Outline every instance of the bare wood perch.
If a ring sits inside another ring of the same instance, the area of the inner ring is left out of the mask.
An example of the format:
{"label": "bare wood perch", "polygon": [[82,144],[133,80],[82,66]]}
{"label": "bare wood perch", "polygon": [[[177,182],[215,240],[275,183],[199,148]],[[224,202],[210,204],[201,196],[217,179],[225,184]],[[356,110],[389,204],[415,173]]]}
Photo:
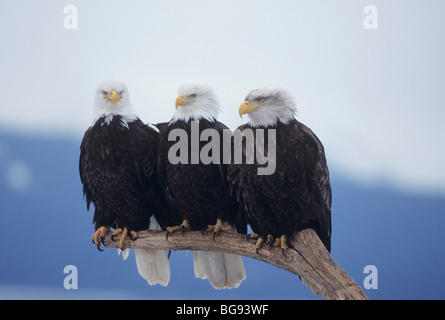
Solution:
{"label": "bare wood perch", "polygon": [[[255,241],[246,241],[245,235],[238,235],[226,233],[220,233],[214,242],[210,234],[203,235],[198,231],[188,231],[182,236],[178,233],[171,236],[166,241],[165,232],[159,231],[141,231],[136,241],[125,240],[124,244],[125,248],[142,249],[171,250],[188,250],[223,251],[245,256],[271,264],[300,276],[301,280],[316,294],[326,299],[345,299],[364,300],[368,299],[360,287],[332,258],[315,232],[310,228],[296,234],[284,256],[278,248],[270,250],[265,246],[257,255],[255,249]],[[109,234],[104,242],[107,247],[118,248],[118,241],[112,242]]]}

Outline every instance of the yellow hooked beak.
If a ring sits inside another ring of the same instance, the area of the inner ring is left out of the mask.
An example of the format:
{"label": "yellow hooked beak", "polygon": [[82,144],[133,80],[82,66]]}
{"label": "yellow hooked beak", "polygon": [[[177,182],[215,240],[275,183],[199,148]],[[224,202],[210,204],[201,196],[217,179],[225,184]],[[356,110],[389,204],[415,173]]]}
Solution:
{"label": "yellow hooked beak", "polygon": [[187,100],[186,96],[183,94],[182,94],[178,96],[175,103],[175,104],[177,110],[179,106],[185,106],[194,102],[193,100]]}
{"label": "yellow hooked beak", "polygon": [[116,90],[112,90],[108,96],[104,98],[107,100],[113,102],[114,105],[116,106],[117,101],[121,100],[120,99],[119,95]]}
{"label": "yellow hooked beak", "polygon": [[242,115],[249,113],[256,110],[256,109],[261,108],[264,106],[262,105],[256,104],[255,102],[245,101],[244,104],[243,102],[239,108],[239,114],[242,119]]}

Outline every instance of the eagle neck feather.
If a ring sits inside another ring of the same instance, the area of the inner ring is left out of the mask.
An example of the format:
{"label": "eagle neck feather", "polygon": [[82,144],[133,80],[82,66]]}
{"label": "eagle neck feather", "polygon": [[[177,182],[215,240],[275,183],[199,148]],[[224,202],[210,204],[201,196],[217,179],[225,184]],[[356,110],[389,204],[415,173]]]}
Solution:
{"label": "eagle neck feather", "polygon": [[139,118],[135,115],[131,115],[133,114],[127,115],[121,115],[113,113],[107,113],[109,114],[104,114],[100,115],[95,119],[94,124],[98,121],[102,121],[101,126],[105,125],[110,125],[116,115],[117,118],[120,122],[123,128],[129,129],[129,123],[131,123],[137,120]]}

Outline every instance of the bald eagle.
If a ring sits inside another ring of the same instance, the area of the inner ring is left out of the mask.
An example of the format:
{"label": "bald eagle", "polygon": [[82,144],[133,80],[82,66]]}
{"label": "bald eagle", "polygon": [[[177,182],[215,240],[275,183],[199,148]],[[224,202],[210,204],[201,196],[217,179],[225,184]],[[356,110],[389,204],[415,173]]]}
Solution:
{"label": "bald eagle", "polygon": [[[329,252],[331,248],[331,191],[329,175],[324,149],[321,142],[309,128],[295,119],[296,107],[293,97],[285,90],[278,88],[265,88],[250,91],[239,109],[240,117],[248,113],[249,119],[247,124],[242,125],[238,128],[242,133],[246,130],[253,130],[254,140],[258,139],[255,129],[264,129],[265,135],[275,129],[275,146],[265,145],[264,153],[268,152],[268,147],[276,147],[276,168],[274,173],[270,175],[259,175],[257,169],[262,165],[257,162],[253,164],[239,163],[233,163],[228,166],[228,178],[231,190],[235,195],[254,232],[251,237],[258,238],[256,245],[257,253],[263,242],[282,248],[283,254],[288,246],[288,242],[297,232],[307,228],[313,228]],[[244,154],[249,144],[255,143],[244,138],[242,148]]]}
{"label": "bald eagle", "polygon": [[[172,209],[178,212],[182,222],[178,225],[167,228],[167,237],[177,231],[202,230],[212,232],[214,238],[220,231],[230,231],[234,225],[234,232],[247,234],[247,224],[239,219],[237,203],[229,191],[226,173],[227,167],[221,160],[205,164],[199,159],[193,161],[193,157],[199,157],[205,143],[199,139],[204,130],[211,129],[218,133],[222,141],[223,130],[228,129],[225,125],[216,120],[220,107],[219,103],[215,94],[207,85],[186,85],[178,89],[178,96],[176,100],[176,110],[170,122],[159,125],[160,131],[159,159],[158,161],[159,179]],[[246,277],[241,256],[228,253],[214,252],[194,251],[194,273],[197,278],[208,279],[213,287],[219,289],[237,287]],[[172,134],[179,131],[185,134],[186,149],[180,150],[186,153],[184,160],[174,164],[169,157],[169,151],[175,144],[180,143]],[[197,149],[193,149],[193,143],[197,143]],[[197,128],[194,134],[193,129]]]}
{"label": "bald eagle", "polygon": [[[92,237],[93,242],[99,250],[105,236],[114,228],[113,237],[122,234],[118,245],[122,250],[124,240],[127,236],[133,239],[137,238],[137,231],[151,229],[160,229],[159,223],[166,226],[171,223],[165,213],[166,207],[162,200],[162,193],[156,181],[156,168],[158,132],[154,129],[146,125],[138,118],[131,105],[128,90],[122,82],[116,81],[107,81],[99,85],[95,93],[95,104],[93,125],[87,129],[81,144],[80,150],[79,171],[88,211],[92,202],[95,208],[93,222],[95,226],[95,232]],[[165,251],[147,250],[135,250],[135,254],[139,273],[152,285],[158,283],[167,286],[170,276],[169,262]]]}

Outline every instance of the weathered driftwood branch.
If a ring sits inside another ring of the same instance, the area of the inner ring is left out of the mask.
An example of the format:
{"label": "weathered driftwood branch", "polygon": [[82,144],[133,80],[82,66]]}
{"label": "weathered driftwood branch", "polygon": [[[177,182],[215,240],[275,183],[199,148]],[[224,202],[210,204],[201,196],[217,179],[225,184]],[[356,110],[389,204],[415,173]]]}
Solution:
{"label": "weathered driftwood branch", "polygon": [[[157,231],[141,231],[136,241],[125,240],[124,244],[125,248],[169,250],[189,250],[224,251],[245,256],[266,262],[293,273],[299,275],[301,279],[315,294],[320,295],[326,299],[349,299],[364,300],[368,299],[360,287],[332,258],[315,232],[310,228],[296,234],[284,256],[279,248],[270,249],[266,246],[257,254],[255,248],[255,241],[246,241],[246,236],[226,233],[220,233],[214,242],[211,234],[203,235],[199,231],[185,232],[182,237],[179,231],[166,240],[165,232]],[[117,248],[119,241],[112,241],[108,235],[104,242],[107,247]]]}

